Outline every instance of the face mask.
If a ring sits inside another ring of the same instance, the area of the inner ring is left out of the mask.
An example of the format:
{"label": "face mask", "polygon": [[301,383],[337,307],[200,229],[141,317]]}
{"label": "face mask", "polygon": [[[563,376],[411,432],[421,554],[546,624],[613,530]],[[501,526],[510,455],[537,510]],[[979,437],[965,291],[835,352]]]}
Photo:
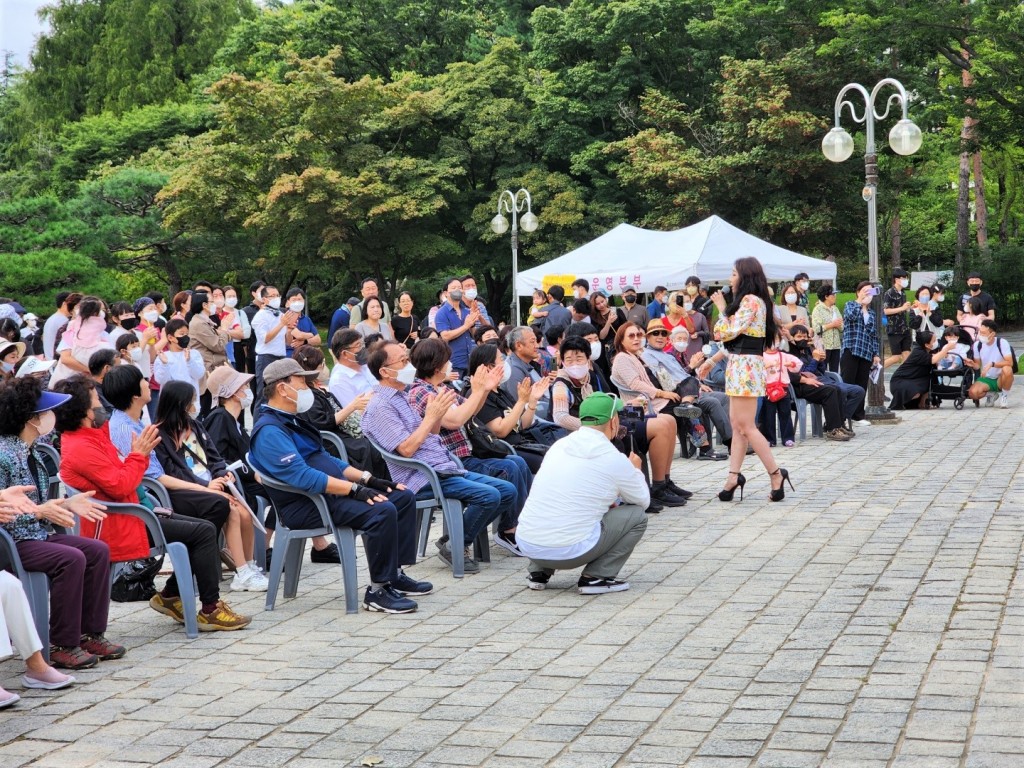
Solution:
{"label": "face mask", "polygon": [[175,337],[176,340],[179,346],[183,349],[187,348],[190,342],[190,337],[186,335],[185,336]]}
{"label": "face mask", "polygon": [[930,303],[931,299],[932,298],[928,295],[924,295],[924,294],[919,297],[919,302],[927,304]]}
{"label": "face mask", "polygon": [[401,369],[399,369],[396,375],[396,380],[404,386],[408,386],[416,379],[416,370],[414,364],[408,363]]}
{"label": "face mask", "polygon": [[909,280],[905,278],[901,278],[899,282],[901,287],[903,289],[907,288],[909,284]]}
{"label": "face mask", "polygon": [[591,341],[590,344],[591,347],[590,360],[595,361],[599,359],[602,349],[600,342],[596,341]]}
{"label": "face mask", "polygon": [[25,321],[29,328],[36,328],[38,322],[34,319],[30,319]]}
{"label": "face mask", "polygon": [[91,414],[94,427],[99,428],[106,424],[109,419],[109,413],[102,407],[96,407],[98,408],[93,408]]}
{"label": "face mask", "polygon": [[159,313],[154,310],[143,313],[143,318],[147,324],[151,325],[155,323],[159,318]]}
{"label": "face mask", "polygon": [[301,313],[305,307],[304,302],[295,301],[297,302],[291,302],[288,306],[289,310],[296,313]]}
{"label": "face mask", "polygon": [[795,304],[797,300],[796,294],[785,294],[785,300],[787,304]]}
{"label": "face mask", "polygon": [[267,303],[273,309],[279,309],[281,305],[281,299],[278,295],[278,297],[274,297],[269,299]]}
{"label": "face mask", "polygon": [[794,346],[799,349],[805,349],[808,345],[808,341],[805,339],[801,340],[794,340],[793,343]]}
{"label": "face mask", "polygon": [[39,421],[38,425],[33,425],[38,431],[39,437],[43,437],[53,431],[56,419],[55,415],[52,411],[46,411],[38,414]]}
{"label": "face mask", "polygon": [[571,365],[563,367],[566,373],[572,379],[579,381],[585,378],[589,372],[589,367],[586,365]]}
{"label": "face mask", "polygon": [[687,349],[688,345],[686,342],[677,341],[672,344],[674,349],[678,352],[683,352]]}
{"label": "face mask", "polygon": [[444,375],[446,380],[449,377],[453,370],[453,364],[449,361],[446,365]]}
{"label": "face mask", "polygon": [[636,299],[635,295],[629,294],[623,297],[624,303],[628,305],[631,305],[635,303]]}
{"label": "face mask", "polygon": [[224,303],[227,307],[231,308],[235,308],[238,303],[237,297],[229,297],[225,299]]}
{"label": "face mask", "polygon": [[130,358],[133,363],[141,363],[143,355],[143,351],[140,347],[136,347],[131,348],[129,354]]}
{"label": "face mask", "polygon": [[477,299],[478,293],[476,289],[467,289],[464,293],[467,300],[473,301]]}
{"label": "face mask", "polygon": [[934,298],[936,302],[943,302],[945,298],[943,294],[939,294],[934,297]]}
{"label": "face mask", "polygon": [[222,299],[217,299],[213,302],[215,307],[219,310],[220,309],[224,307],[225,301]]}
{"label": "face mask", "polygon": [[463,297],[463,292],[460,290],[453,290],[449,292],[449,299],[454,302],[460,302]]}
{"label": "face mask", "polygon": [[698,294],[698,287],[691,285],[686,288],[686,292],[689,296],[693,297]]}
{"label": "face mask", "polygon": [[311,389],[299,390],[289,385],[289,388],[296,392],[296,413],[303,413],[309,410],[314,403],[314,395]]}
{"label": "face mask", "polygon": [[683,307],[684,311],[689,312],[693,311],[693,306],[692,302],[684,302]]}
{"label": "face mask", "polygon": [[133,330],[137,326],[138,322],[137,318],[132,317],[120,321],[120,325],[124,330],[129,331]]}
{"label": "face mask", "polygon": [[6,362],[2,362],[0,365],[0,369],[5,373],[9,373],[13,372],[14,368],[14,364]]}
{"label": "face mask", "polygon": [[981,341],[988,345],[992,344],[994,340],[994,336],[982,336],[978,335]]}
{"label": "face mask", "polygon": [[253,400],[253,394],[250,389],[246,388],[242,392],[240,403],[243,409],[249,408],[252,404]]}
{"label": "face mask", "polygon": [[981,284],[969,284],[969,288],[971,292],[980,292],[981,288]]}
{"label": "face mask", "polygon": [[809,287],[809,283],[805,281],[803,281],[798,284],[798,288],[803,292],[807,291]]}
{"label": "face mask", "polygon": [[509,380],[511,376],[512,370],[510,362],[506,360],[503,365],[503,372],[501,380],[501,384],[503,384]]}

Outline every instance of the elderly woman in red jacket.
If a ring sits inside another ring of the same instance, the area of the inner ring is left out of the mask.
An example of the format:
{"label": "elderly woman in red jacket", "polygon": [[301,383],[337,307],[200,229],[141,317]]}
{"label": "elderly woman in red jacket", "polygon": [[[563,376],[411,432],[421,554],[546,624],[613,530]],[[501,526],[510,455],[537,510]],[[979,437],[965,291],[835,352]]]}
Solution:
{"label": "elderly woman in red jacket", "polygon": [[[80,491],[95,491],[97,499],[113,502],[138,504],[145,497],[140,491],[142,480],[160,436],[156,426],[149,426],[133,439],[130,454],[121,458],[110,439],[104,410],[101,406],[93,381],[80,376],[74,376],[58,384],[54,390],[71,396],[69,401],[56,409],[56,428],[62,433],[61,478],[69,486]],[[207,520],[173,514],[158,518],[167,541],[184,543],[188,551],[202,606],[197,618],[200,631],[240,629],[249,624],[252,619],[234,613],[219,597],[219,561],[216,527]],[[148,556],[150,544],[144,524],[135,517],[109,514],[98,532],[95,525],[82,520],[82,536],[100,538],[108,544],[113,562],[138,559]],[[172,573],[163,589],[149,601],[153,609],[184,624],[183,604],[180,600],[176,575]]]}

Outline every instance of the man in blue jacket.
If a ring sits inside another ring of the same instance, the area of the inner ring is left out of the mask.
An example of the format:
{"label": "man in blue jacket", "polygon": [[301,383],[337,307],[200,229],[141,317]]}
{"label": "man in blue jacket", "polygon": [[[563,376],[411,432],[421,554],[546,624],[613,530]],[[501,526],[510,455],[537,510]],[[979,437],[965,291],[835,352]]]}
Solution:
{"label": "man in blue jacket", "polygon": [[[414,581],[400,567],[416,563],[416,511],[414,494],[391,481],[373,477],[331,456],[324,448],[317,430],[296,417],[297,413],[307,411],[314,401],[307,379],[317,375],[317,371],[305,371],[294,359],[286,358],[268,365],[263,374],[266,404],[260,407],[251,437],[250,456],[253,468],[260,473],[305,492],[323,494],[335,524],[362,531],[371,582],[364,597],[365,609],[390,613],[409,613],[419,606],[406,595],[426,595],[432,591],[431,583]],[[305,496],[268,490],[280,519],[290,528],[313,528],[322,526],[319,514]]]}

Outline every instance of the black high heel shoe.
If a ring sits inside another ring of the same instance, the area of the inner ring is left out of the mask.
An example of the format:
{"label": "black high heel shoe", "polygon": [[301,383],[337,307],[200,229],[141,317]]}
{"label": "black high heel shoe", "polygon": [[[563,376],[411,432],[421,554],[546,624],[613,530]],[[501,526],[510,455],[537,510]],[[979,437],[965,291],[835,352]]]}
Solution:
{"label": "black high heel shoe", "polygon": [[745,476],[739,472],[729,472],[729,475],[737,475],[736,485],[731,488],[721,490],[718,495],[719,501],[732,501],[736,490],[738,488],[740,492],[740,501],[742,501],[743,495],[743,489],[746,482]]}
{"label": "black high heel shoe", "polygon": [[772,489],[770,493],[770,501],[775,502],[782,501],[785,497],[784,486],[786,482],[789,482],[791,489],[795,491],[787,469],[779,467],[774,472],[770,473],[770,476],[780,475],[782,479],[779,489]]}

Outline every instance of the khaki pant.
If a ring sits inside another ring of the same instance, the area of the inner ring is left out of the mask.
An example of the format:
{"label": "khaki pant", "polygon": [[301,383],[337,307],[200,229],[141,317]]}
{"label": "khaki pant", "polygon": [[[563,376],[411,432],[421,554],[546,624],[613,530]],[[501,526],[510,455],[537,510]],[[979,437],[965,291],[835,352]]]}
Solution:
{"label": "khaki pant", "polygon": [[633,505],[623,505],[607,511],[602,520],[600,538],[591,550],[571,560],[559,561],[530,559],[529,572],[543,572],[551,576],[556,570],[569,570],[583,566],[583,572],[589,576],[600,578],[616,578],[640,540],[647,526],[647,518],[644,509]]}

